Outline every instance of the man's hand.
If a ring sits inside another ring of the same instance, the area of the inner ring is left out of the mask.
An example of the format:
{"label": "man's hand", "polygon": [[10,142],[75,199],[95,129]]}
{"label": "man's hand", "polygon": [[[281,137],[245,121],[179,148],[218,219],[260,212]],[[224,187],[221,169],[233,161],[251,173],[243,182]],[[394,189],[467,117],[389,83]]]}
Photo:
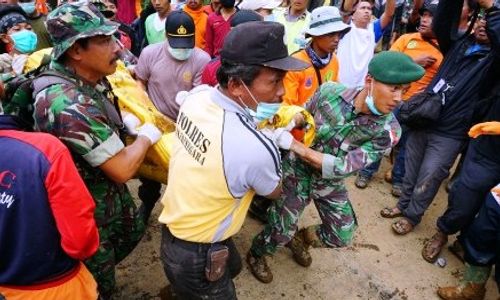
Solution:
{"label": "man's hand", "polygon": [[139,128],[138,129],[138,136],[144,136],[148,138],[151,142],[152,145],[156,143],[161,138],[162,134],[162,132],[154,125],[150,123],[145,123],[144,125]]}
{"label": "man's hand", "polygon": [[413,59],[415,63],[416,63],[423,67],[424,68],[430,67],[432,65],[436,62],[436,58],[432,57],[432,56],[427,54],[423,54]]}
{"label": "man's hand", "polygon": [[468,135],[472,138],[476,138],[481,135],[500,135],[500,122],[492,121],[493,122],[488,122],[480,123],[475,125],[469,130]]}
{"label": "man's hand", "polygon": [[285,150],[289,150],[292,144],[294,138],[288,130],[284,128],[271,129],[265,128],[260,131],[264,134],[264,135],[270,139],[280,148]]}

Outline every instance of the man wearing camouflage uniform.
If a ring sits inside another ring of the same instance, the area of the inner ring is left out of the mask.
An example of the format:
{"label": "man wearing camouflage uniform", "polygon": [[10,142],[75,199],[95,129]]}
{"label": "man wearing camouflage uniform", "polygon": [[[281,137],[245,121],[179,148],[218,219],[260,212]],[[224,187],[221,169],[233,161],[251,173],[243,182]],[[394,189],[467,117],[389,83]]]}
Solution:
{"label": "man wearing camouflage uniform", "polygon": [[[38,130],[48,132],[60,138],[70,150],[80,173],[92,195],[96,203],[95,218],[99,231],[100,245],[97,253],[85,263],[97,281],[101,297],[105,299],[110,298],[115,285],[114,266],[130,253],[144,234],[145,227],[141,211],[137,209],[125,184],[135,173],[142,162],[149,147],[160,139],[161,133],[153,124],[145,124],[137,128],[138,119],[129,114],[122,119],[115,100],[105,76],[115,72],[118,53],[120,49],[112,35],[118,29],[118,24],[106,20],[93,5],[78,3],[64,4],[49,14],[47,21],[48,30],[55,45],[49,69],[60,78],[48,85],[46,76],[34,79],[35,101],[35,126]],[[120,137],[122,127],[137,132],[137,139],[130,146],[125,146]]]}
{"label": "man wearing camouflage uniform", "polygon": [[[320,86],[318,91],[306,105],[306,109],[313,115],[317,127],[315,139],[310,149],[293,139],[287,130],[278,129],[267,135],[281,148],[290,151],[285,154],[283,160],[283,193],[280,199],[274,202],[268,212],[268,223],[262,232],[255,237],[247,258],[250,269],[256,278],[265,283],[271,282],[273,277],[265,259],[265,255],[273,255],[279,247],[286,245],[292,250],[295,261],[306,268],[312,261],[307,247],[343,247],[351,242],[357,223],[343,179],[380,158],[384,152],[397,144],[401,131],[399,124],[391,112],[399,104],[402,95],[412,82],[422,77],[424,69],[414,63],[409,56],[399,52],[387,51],[375,56],[369,65],[369,74],[366,78],[364,87],[356,89],[348,89],[343,85],[333,82],[328,82]],[[298,218],[313,199],[323,224],[306,227],[296,234]]]}

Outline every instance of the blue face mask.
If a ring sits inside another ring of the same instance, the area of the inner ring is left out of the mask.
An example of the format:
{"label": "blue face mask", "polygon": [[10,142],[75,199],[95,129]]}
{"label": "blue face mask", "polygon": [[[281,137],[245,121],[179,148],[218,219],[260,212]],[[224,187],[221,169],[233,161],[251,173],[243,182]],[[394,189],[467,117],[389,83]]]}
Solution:
{"label": "blue face mask", "polygon": [[275,21],[275,19],[274,14],[272,14],[264,16],[263,20],[266,21],[271,21],[271,22]]}
{"label": "blue face mask", "polygon": [[248,107],[245,107],[245,110],[259,123],[265,120],[269,120],[272,119],[279,109],[281,105],[281,103],[258,102],[248,88],[245,83],[241,82],[251,97],[252,99],[257,105],[256,111],[253,110]]}
{"label": "blue face mask", "polygon": [[27,2],[23,3],[19,2],[18,4],[26,14],[30,15],[34,13],[35,11],[35,3],[34,1],[32,2]]}
{"label": "blue face mask", "polygon": [[14,48],[20,52],[21,53],[25,54],[33,52],[36,48],[37,44],[37,36],[34,32],[25,29],[18,32],[11,34],[10,36],[14,43]]}
{"label": "blue face mask", "polygon": [[372,95],[373,91],[373,84],[371,84],[371,88],[369,93],[365,100],[365,102],[367,105],[370,111],[375,115],[379,116],[383,115],[376,107],[374,103],[374,100]]}
{"label": "blue face mask", "polygon": [[169,52],[176,60],[183,61],[187,60],[192,55],[193,51],[193,49],[189,48],[171,48],[169,45],[168,50]]}

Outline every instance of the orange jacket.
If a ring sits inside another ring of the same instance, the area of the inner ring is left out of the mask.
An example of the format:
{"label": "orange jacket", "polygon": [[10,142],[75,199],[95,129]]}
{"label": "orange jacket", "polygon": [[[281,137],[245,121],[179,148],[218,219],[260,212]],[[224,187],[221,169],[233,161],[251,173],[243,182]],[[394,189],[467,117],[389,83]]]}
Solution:
{"label": "orange jacket", "polygon": [[[283,102],[287,104],[302,106],[311,98],[319,86],[319,84],[316,72],[305,50],[301,50],[291,55],[294,57],[312,65],[305,70],[294,72],[288,72],[285,77],[284,80],[285,95],[283,97]],[[322,83],[329,81],[338,81],[338,73],[339,67],[338,60],[335,54],[332,54],[332,58],[327,66],[319,70],[321,77]]]}
{"label": "orange jacket", "polygon": [[[409,90],[402,96],[403,100],[407,100],[412,96],[423,89],[426,88],[436,74],[443,59],[442,53],[434,46],[427,41],[423,39],[419,33],[404,34],[395,41],[390,50],[402,52],[408,55],[413,59],[421,55],[426,54],[430,55],[436,59],[436,62],[432,65],[426,68],[424,76],[418,81],[411,83]],[[432,40],[432,42],[437,44],[437,40]]]}
{"label": "orange jacket", "polygon": [[206,43],[205,38],[205,34],[208,17],[208,15],[206,11],[202,8],[198,10],[193,10],[186,5],[185,5],[183,9],[183,10],[193,18],[195,25],[195,46],[201,49],[204,49]]}

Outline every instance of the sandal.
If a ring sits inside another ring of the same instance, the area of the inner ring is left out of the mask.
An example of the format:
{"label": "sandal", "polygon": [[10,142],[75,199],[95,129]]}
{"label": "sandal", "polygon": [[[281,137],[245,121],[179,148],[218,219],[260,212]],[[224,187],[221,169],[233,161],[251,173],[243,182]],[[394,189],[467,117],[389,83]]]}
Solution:
{"label": "sandal", "polygon": [[410,222],[409,220],[405,218],[402,218],[392,224],[392,228],[395,233],[399,235],[404,235],[412,231],[414,227]]}
{"label": "sandal", "polygon": [[445,234],[439,231],[437,231],[431,238],[431,239],[426,242],[422,250],[422,256],[426,261],[430,263],[434,263],[437,259],[442,249],[446,244],[448,241],[448,236]]}
{"label": "sandal", "polygon": [[393,218],[400,217],[402,216],[402,212],[396,207],[392,208],[386,207],[380,211],[380,215],[385,218]]}
{"label": "sandal", "polygon": [[448,248],[449,251],[453,254],[463,263],[465,263],[464,256],[465,255],[463,247],[459,240],[455,240]]}

